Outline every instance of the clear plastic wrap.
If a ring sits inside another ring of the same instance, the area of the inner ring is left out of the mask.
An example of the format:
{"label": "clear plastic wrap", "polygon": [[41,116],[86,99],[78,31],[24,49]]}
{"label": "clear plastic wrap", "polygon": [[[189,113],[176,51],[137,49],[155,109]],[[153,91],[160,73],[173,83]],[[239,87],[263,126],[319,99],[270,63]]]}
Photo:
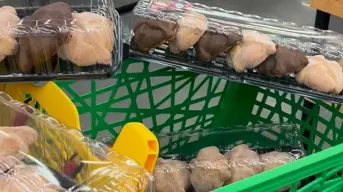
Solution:
{"label": "clear plastic wrap", "polygon": [[[156,62],[166,65],[224,78],[232,81],[280,90],[339,103],[343,102],[342,90],[343,86],[343,71],[333,76],[329,71],[335,71],[338,66],[342,68],[338,62],[343,58],[343,36],[337,32],[320,30],[313,27],[300,26],[291,22],[282,22],[274,19],[245,14],[235,11],[230,11],[215,7],[211,7],[198,3],[193,3],[181,0],[140,0],[133,13],[138,17],[132,32],[131,45],[131,56],[152,62]],[[305,68],[316,63],[310,59],[314,56],[323,56],[324,60],[319,63],[323,69],[313,68],[307,69],[312,72],[328,74],[324,77],[327,83],[322,84],[315,78],[300,79],[293,78]],[[331,68],[334,64],[336,68]]]}
{"label": "clear plastic wrap", "polygon": [[113,1],[102,0],[78,1],[73,0],[60,2],[56,0],[38,1],[10,0],[4,0],[0,2],[0,13],[1,17],[0,22],[0,40],[1,44],[0,53],[0,79],[3,81],[30,81],[60,79],[89,79],[110,77],[119,69],[122,58],[122,24],[121,19],[114,7]]}
{"label": "clear plastic wrap", "polygon": [[221,187],[278,167],[291,162],[305,156],[305,152],[303,148],[298,135],[296,126],[292,124],[261,124],[244,127],[236,127],[191,131],[186,131],[175,133],[162,133],[157,136],[161,147],[160,154],[161,158],[157,162],[154,174],[157,192],[195,191],[200,192],[206,192],[214,190]]}
{"label": "clear plastic wrap", "polygon": [[103,144],[84,137],[79,131],[65,127],[52,118],[38,111],[30,106],[11,99],[7,94],[0,92],[0,143],[3,148],[0,154],[0,191],[21,191],[26,192],[49,191],[53,192],[64,191],[76,191],[80,192],[95,191],[118,191],[126,192],[153,191],[153,178],[146,170],[127,157],[121,156],[114,152],[109,152],[109,148]]}

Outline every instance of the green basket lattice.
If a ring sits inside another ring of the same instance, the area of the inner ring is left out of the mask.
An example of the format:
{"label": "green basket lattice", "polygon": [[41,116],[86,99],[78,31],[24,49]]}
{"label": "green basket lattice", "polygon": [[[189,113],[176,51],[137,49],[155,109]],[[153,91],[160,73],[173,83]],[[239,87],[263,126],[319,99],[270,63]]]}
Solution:
{"label": "green basket lattice", "polygon": [[[282,187],[292,185],[291,191],[307,192],[318,191],[325,191],[330,192],[343,191],[343,145],[339,145],[343,140],[342,124],[343,116],[340,112],[340,105],[333,105],[320,101],[314,100],[315,106],[312,111],[303,106],[305,98],[281,92],[228,82],[217,78],[193,73],[133,60],[129,60],[124,63],[120,73],[108,80],[98,81],[64,82],[57,83],[67,93],[78,108],[84,133],[94,138],[115,137],[125,123],[135,121],[143,122],[155,132],[171,132],[183,130],[208,129],[212,127],[225,127],[238,124],[242,125],[272,122],[291,122],[298,125],[300,134],[308,132],[310,137],[303,137],[302,141],[307,147],[308,154],[314,154],[300,160],[266,173],[264,173],[218,190],[222,192],[257,192],[276,191]],[[174,141],[179,144],[186,144],[193,141]],[[302,118],[306,114],[306,119]]]}
{"label": "green basket lattice", "polygon": [[[217,106],[222,96],[226,81],[206,76],[200,76],[191,72],[179,71],[173,68],[161,68],[156,65],[152,66],[147,63],[141,62],[123,65],[121,72],[109,80],[99,81],[63,82],[57,84],[67,93],[78,108],[82,123],[82,128],[86,127],[84,134],[89,135],[93,138],[111,136],[116,136],[122,126],[128,122],[142,121],[147,126],[152,128],[157,132],[167,129],[170,131],[175,131],[179,129],[194,129],[204,127],[210,127],[215,115]],[[81,90],[80,87],[89,90]]]}

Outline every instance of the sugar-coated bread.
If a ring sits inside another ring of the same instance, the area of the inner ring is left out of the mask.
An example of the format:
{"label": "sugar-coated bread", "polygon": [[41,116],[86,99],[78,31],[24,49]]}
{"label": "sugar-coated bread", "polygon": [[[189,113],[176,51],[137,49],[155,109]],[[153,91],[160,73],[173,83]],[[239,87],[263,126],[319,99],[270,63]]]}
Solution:
{"label": "sugar-coated bread", "polygon": [[27,126],[22,126],[18,127],[0,127],[0,146],[4,147],[0,150],[0,170],[5,170],[12,166],[17,164],[20,160],[22,160],[29,151],[29,147],[37,141],[37,132],[31,128]]}
{"label": "sugar-coated bread", "polygon": [[234,68],[238,72],[243,72],[247,69],[252,69],[256,67],[262,63],[268,56],[273,54],[277,51],[275,45],[272,41],[269,36],[260,33],[255,31],[243,31],[243,40],[231,50],[231,54],[227,54],[227,62],[229,66]]}
{"label": "sugar-coated bread", "polygon": [[75,21],[71,31],[71,37],[68,43],[64,44],[63,46],[59,47],[59,56],[63,59],[69,60],[74,64],[78,66],[88,66],[98,64],[111,64],[112,58],[112,54],[114,43],[114,38],[113,27],[112,22],[108,19],[102,16],[95,13],[89,12],[84,12],[80,13],[74,13],[72,14]]}
{"label": "sugar-coated bread", "polygon": [[226,184],[231,184],[250,177],[262,172],[263,171],[263,167],[260,161],[259,155],[254,151],[249,148],[248,146],[243,144],[244,145],[239,145],[234,148],[226,154],[227,158],[229,162],[230,170],[232,175],[230,179],[228,180],[227,180]]}
{"label": "sugar-coated bread", "polygon": [[317,56],[309,57],[309,63],[296,77],[297,83],[304,84],[309,87],[316,90],[326,93],[339,94],[343,89],[343,75],[342,68],[337,62],[328,60],[324,58],[324,56],[319,55]]}
{"label": "sugar-coated bread", "polygon": [[159,159],[157,162],[154,172],[154,176],[156,185],[156,192],[186,192],[190,186],[190,172],[186,163],[181,161],[175,160],[169,160]]}
{"label": "sugar-coated bread", "polygon": [[190,12],[185,12],[183,16],[178,24],[178,28],[176,32],[175,38],[170,42],[169,47],[171,52],[175,54],[178,54],[187,50],[191,47],[196,44],[201,37],[206,31],[207,29],[207,25],[208,25],[206,16],[203,15],[198,13],[192,12],[188,11]]}
{"label": "sugar-coated bread", "polygon": [[11,135],[4,132],[0,131],[0,146],[2,146],[2,148],[0,151],[0,159],[2,159],[6,157],[15,155],[20,149],[20,144],[17,139],[11,136]]}
{"label": "sugar-coated bread", "polygon": [[219,188],[223,186],[225,181],[231,177],[231,173],[228,166],[227,161],[224,155],[222,155],[217,147],[207,147],[200,150],[196,158],[192,160],[190,164],[191,170],[190,180],[196,192],[208,192]]}
{"label": "sugar-coated bread", "polygon": [[28,147],[21,138],[14,134],[5,132],[1,130],[0,131],[0,146],[2,146],[2,148],[0,154],[0,171],[3,171],[8,169],[8,168],[18,164],[19,161],[23,159],[30,149]]}
{"label": "sugar-coated bread", "polygon": [[291,154],[287,152],[280,152],[274,151],[272,152],[271,152],[263,154],[260,155],[260,159],[263,167],[263,171],[268,171],[280,166],[284,165],[293,161],[297,159]]}
{"label": "sugar-coated bread", "polygon": [[20,138],[27,146],[29,146],[33,144],[37,141],[38,135],[37,131],[30,127],[26,126],[19,126],[15,127],[0,127],[0,131],[6,132],[6,133],[10,134],[14,134]]}
{"label": "sugar-coated bread", "polygon": [[17,41],[16,41],[14,32],[16,27],[20,20],[18,16],[17,15],[16,11],[13,7],[9,6],[4,6],[0,8],[0,26],[2,30],[1,29],[0,36],[0,62],[4,60],[6,57],[14,54],[17,48]]}

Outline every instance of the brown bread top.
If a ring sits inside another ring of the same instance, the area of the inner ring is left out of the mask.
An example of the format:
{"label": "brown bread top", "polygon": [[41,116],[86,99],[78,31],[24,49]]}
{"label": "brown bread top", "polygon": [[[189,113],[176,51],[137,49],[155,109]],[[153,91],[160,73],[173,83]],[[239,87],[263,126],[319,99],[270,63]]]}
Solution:
{"label": "brown bread top", "polygon": [[284,76],[295,73],[295,74],[300,72],[304,67],[306,67],[309,62],[307,58],[303,52],[299,50],[294,50],[284,47],[277,46],[277,50],[275,54],[271,55],[261,64],[257,67],[257,71],[260,73],[271,76],[277,76],[279,77]]}
{"label": "brown bread top", "polygon": [[134,41],[136,48],[140,51],[144,52],[148,52],[150,49],[155,48],[160,45],[165,41],[172,39],[174,36],[177,26],[175,23],[161,21],[150,19],[142,19],[138,21],[137,21],[135,25],[133,30],[135,34]]}
{"label": "brown bread top", "polygon": [[200,39],[195,46],[197,56],[200,61],[208,62],[209,61],[214,59],[222,53],[227,52],[232,46],[236,45],[238,41],[242,40],[242,36],[238,34],[234,33],[230,33],[229,35],[220,34],[211,32],[206,32]]}

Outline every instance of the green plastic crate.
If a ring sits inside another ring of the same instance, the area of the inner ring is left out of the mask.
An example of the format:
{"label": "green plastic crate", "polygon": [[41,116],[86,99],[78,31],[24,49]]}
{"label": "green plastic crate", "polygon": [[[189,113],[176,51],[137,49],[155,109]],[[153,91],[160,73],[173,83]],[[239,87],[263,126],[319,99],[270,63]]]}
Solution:
{"label": "green plastic crate", "polygon": [[[303,106],[305,98],[281,92],[228,82],[217,78],[134,60],[126,60],[123,65],[120,73],[108,80],[98,81],[63,82],[57,83],[67,93],[78,108],[80,115],[84,134],[94,138],[116,137],[122,126],[128,122],[144,122],[154,133],[165,132],[172,132],[185,130],[208,129],[215,127],[228,127],[232,125],[246,125],[258,123],[281,122],[291,122],[298,125],[300,135],[308,131],[309,137],[302,137],[302,141],[307,148],[309,156],[269,172],[264,173],[226,187],[216,190],[220,192],[257,192],[276,191],[285,186],[292,185],[291,191],[308,192],[317,191],[330,192],[343,191],[343,145],[341,145],[343,138],[342,126],[343,116],[340,112],[340,105],[333,105],[320,101],[314,100],[315,105],[313,110],[309,110]],[[174,141],[185,145],[190,141]],[[303,115],[308,116],[304,121]]]}

